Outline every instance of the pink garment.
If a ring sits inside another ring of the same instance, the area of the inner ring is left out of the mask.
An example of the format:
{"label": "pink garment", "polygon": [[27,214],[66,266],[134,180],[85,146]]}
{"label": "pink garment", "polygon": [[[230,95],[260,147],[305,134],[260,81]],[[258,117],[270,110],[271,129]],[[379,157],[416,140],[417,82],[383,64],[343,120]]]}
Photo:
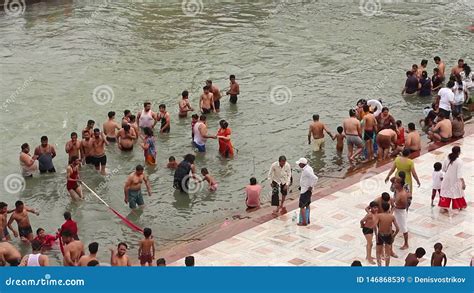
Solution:
{"label": "pink garment", "polygon": [[250,207],[255,207],[260,206],[260,195],[262,187],[259,185],[247,185],[245,190],[247,198],[246,201],[247,206]]}

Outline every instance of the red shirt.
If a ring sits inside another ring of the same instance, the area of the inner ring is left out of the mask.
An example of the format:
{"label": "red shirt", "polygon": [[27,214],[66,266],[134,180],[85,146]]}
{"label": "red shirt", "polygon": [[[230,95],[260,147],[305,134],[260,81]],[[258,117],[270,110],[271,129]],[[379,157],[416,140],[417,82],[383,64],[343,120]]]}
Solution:
{"label": "red shirt", "polygon": [[60,235],[62,235],[62,232],[66,230],[69,230],[72,234],[74,238],[77,237],[78,230],[76,222],[72,220],[66,220],[66,221],[61,227],[61,231]]}
{"label": "red shirt", "polygon": [[399,129],[398,127],[397,140],[396,142],[398,146],[403,146],[405,143],[405,131],[403,127],[400,127]]}
{"label": "red shirt", "polygon": [[38,236],[33,239],[41,242],[43,247],[52,247],[56,240],[56,237],[53,235],[44,235],[46,236],[42,239],[41,240]]}

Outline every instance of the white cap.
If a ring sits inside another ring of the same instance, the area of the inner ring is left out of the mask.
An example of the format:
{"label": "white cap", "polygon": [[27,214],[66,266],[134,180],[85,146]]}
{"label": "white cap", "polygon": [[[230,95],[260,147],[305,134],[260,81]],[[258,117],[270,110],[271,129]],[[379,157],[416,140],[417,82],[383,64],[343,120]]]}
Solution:
{"label": "white cap", "polygon": [[308,162],[306,158],[300,158],[296,163],[297,165],[302,164],[307,165]]}

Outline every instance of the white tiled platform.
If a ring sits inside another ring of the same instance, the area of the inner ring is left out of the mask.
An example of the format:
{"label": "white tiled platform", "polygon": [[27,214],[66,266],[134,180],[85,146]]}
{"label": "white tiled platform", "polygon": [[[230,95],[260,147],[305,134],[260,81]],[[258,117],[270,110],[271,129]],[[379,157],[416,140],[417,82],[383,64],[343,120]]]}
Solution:
{"label": "white tiled platform", "polygon": [[[361,181],[311,204],[311,224],[306,227],[299,227],[292,220],[294,211],[241,233],[231,238],[209,247],[194,254],[197,266],[348,266],[354,260],[361,260],[364,266],[370,266],[365,260],[365,239],[359,226],[359,221],[365,214],[364,207],[377,196],[385,191],[389,191],[389,185],[384,183],[387,171]],[[434,243],[441,242],[448,259],[448,266],[467,266],[474,255],[473,245],[474,241],[473,201],[474,183],[474,134],[461,140],[421,156],[415,160],[415,167],[421,181],[421,188],[414,187],[414,198],[408,215],[409,239],[410,249],[406,252],[399,249],[403,241],[401,235],[397,236],[394,245],[394,251],[399,255],[399,259],[392,259],[391,264],[396,266],[403,265],[408,252],[412,252],[418,247],[424,247],[427,253],[419,265],[428,267]],[[467,186],[466,193],[467,209],[463,211],[452,211],[443,215],[438,207],[431,207],[431,175],[434,162],[444,160],[454,145],[460,145],[462,150],[461,158],[464,163],[464,177]],[[180,260],[173,265],[182,265],[185,260]]]}

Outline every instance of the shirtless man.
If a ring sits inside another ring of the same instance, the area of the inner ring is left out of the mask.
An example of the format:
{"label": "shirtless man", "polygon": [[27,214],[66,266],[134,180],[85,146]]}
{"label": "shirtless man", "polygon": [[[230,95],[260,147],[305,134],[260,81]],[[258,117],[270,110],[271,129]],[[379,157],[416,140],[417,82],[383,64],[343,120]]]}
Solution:
{"label": "shirtless man", "polygon": [[144,173],[144,169],[142,165],[136,165],[136,171],[129,175],[125,184],[124,189],[124,200],[126,204],[129,204],[130,209],[135,209],[138,204],[139,209],[144,207],[144,202],[143,197],[141,192],[142,184],[144,182],[149,196],[151,196],[151,188],[147,177]]}
{"label": "shirtless man", "polygon": [[422,76],[422,72],[424,71],[428,71],[427,68],[428,60],[424,59],[423,59],[418,67],[418,70],[417,75]]}
{"label": "shirtless man", "polygon": [[85,255],[81,256],[78,262],[78,266],[87,266],[90,261],[94,260],[98,261],[97,256],[99,245],[97,242],[93,242],[88,245],[89,255]]}
{"label": "shirtless man", "polygon": [[411,152],[416,152],[421,150],[421,140],[419,132],[416,130],[415,125],[414,123],[409,123],[408,126],[408,132],[405,139],[405,148],[409,148]]}
{"label": "shirtless man", "polygon": [[151,110],[151,103],[149,102],[145,102],[144,105],[144,109],[136,115],[137,125],[138,127],[143,130],[144,128],[148,127],[152,129],[154,128],[157,122],[157,114]]}
{"label": "shirtless man", "polygon": [[113,111],[109,111],[111,112],[108,112],[108,119],[103,125],[103,133],[105,134],[107,142],[116,142],[116,134],[117,130],[120,130],[120,126],[115,120],[115,114],[117,114]]}
{"label": "shirtless man", "polygon": [[309,127],[308,138],[308,144],[311,144],[311,137],[313,137],[313,151],[316,152],[320,150],[321,150],[324,145],[325,140],[324,139],[324,130],[333,140],[333,136],[332,134],[328,129],[325,124],[319,121],[319,115],[315,114],[314,116],[313,114],[313,121],[310,125]]}
{"label": "shirtless man", "polygon": [[19,251],[11,244],[7,242],[0,242],[0,266],[5,266],[7,262],[8,263],[12,266],[17,266],[20,264],[21,260],[21,255]]}
{"label": "shirtless man", "polygon": [[63,265],[66,266],[77,266],[80,259],[84,254],[84,246],[82,242],[74,239],[72,234],[70,230],[62,231],[62,239],[64,244]]}
{"label": "shirtless man", "polygon": [[166,105],[164,104],[160,104],[159,107],[159,112],[157,115],[157,121],[160,121],[160,133],[169,133],[170,131],[170,115],[166,110]]}
{"label": "shirtless man", "polygon": [[4,202],[0,202],[0,242],[3,241],[10,241],[11,239],[8,229],[8,224],[7,226],[8,221],[7,216],[9,211],[8,210],[8,204]]}
{"label": "shirtless man", "polygon": [[362,120],[364,125],[364,138],[365,144],[367,151],[368,154],[367,161],[374,159],[374,153],[373,140],[377,131],[377,121],[375,117],[370,111],[370,107],[367,104],[363,106],[363,109],[366,114],[364,116]]}
{"label": "shirtless man", "polygon": [[115,252],[113,248],[110,248],[111,254],[111,266],[131,266],[131,263],[129,258],[127,254],[126,254],[128,247],[126,243],[120,242],[117,248],[117,252]]}
{"label": "shirtless man", "polygon": [[93,157],[92,153],[93,149],[91,135],[89,131],[85,130],[83,130],[82,136],[83,138],[81,142],[81,154],[82,164],[93,164]]}
{"label": "shirtless man", "polygon": [[221,95],[220,90],[215,84],[214,86],[211,80],[207,80],[206,83],[210,91],[213,95],[214,103],[214,108],[216,112],[219,112],[220,110],[220,103]]}
{"label": "shirtless man", "polygon": [[94,120],[88,120],[87,125],[84,129],[83,131],[88,131],[91,138],[93,135],[93,133],[95,122]]}
{"label": "shirtless man", "polygon": [[229,101],[233,104],[236,104],[238,99],[238,95],[240,94],[240,89],[239,85],[236,81],[235,75],[230,75],[229,79],[230,81],[230,87],[228,91],[226,91],[226,95],[229,95],[230,97]]}
{"label": "shirtless man", "polygon": [[204,91],[200,98],[200,107],[202,114],[207,114],[211,113],[211,109],[214,114],[216,111],[214,105],[214,99],[213,95],[210,91],[209,87],[204,85],[203,90]]}
{"label": "shirtless man", "polygon": [[[361,128],[359,120],[356,117],[356,110],[352,109],[348,111],[350,117],[345,119],[343,123],[344,132],[346,136],[348,148],[348,157],[351,164],[355,157],[361,153],[363,149],[363,143],[361,137]],[[357,147],[357,151],[354,154],[354,146]]]}
{"label": "shirtless man", "polygon": [[421,247],[420,247],[416,249],[415,253],[409,253],[406,258],[405,261],[405,266],[417,266],[419,262],[419,258],[420,260],[426,253],[425,249],[424,249]]}
{"label": "shirtless man", "polygon": [[42,248],[42,244],[41,242],[37,240],[33,240],[31,243],[32,253],[24,256],[19,266],[25,266],[23,267],[30,266],[28,267],[35,266],[49,266],[49,260],[48,256],[41,253]]}
{"label": "shirtless man", "polygon": [[[28,215],[29,212],[34,214],[39,215],[39,212],[35,211],[35,209],[24,206],[24,203],[21,201],[17,201],[15,204],[15,209],[10,218],[8,222],[8,227],[13,233],[15,238],[19,236],[22,241],[32,241],[34,237],[33,232]],[[18,226],[18,232],[12,227],[13,221],[16,221]]]}
{"label": "shirtless man", "polygon": [[107,159],[105,152],[105,146],[109,144],[108,143],[106,139],[104,134],[100,132],[101,131],[97,128],[95,129],[94,130],[94,136],[92,139],[92,151],[91,153],[93,157],[93,163],[96,169],[101,171],[99,172],[103,175],[107,174],[105,170]]}
{"label": "shirtless man", "polygon": [[362,231],[367,242],[366,247],[366,260],[371,264],[375,264],[372,255],[373,240],[373,236],[375,225],[375,216],[378,212],[378,204],[374,201],[372,201],[369,206],[370,210],[368,214],[360,221],[360,226],[361,224]]}
{"label": "shirtless man", "polygon": [[37,146],[35,149],[34,154],[38,159],[39,165],[39,169],[41,174],[48,172],[48,173],[52,173],[56,172],[52,160],[56,155],[56,151],[53,145],[49,144],[48,141],[48,137],[46,136],[42,136],[41,139],[41,145]]}
{"label": "shirtless man", "polygon": [[179,103],[179,112],[178,114],[179,118],[183,118],[187,117],[187,113],[195,110],[191,107],[189,100],[189,92],[186,90],[182,92],[182,98]]}
{"label": "shirtless man", "polygon": [[75,156],[79,158],[83,158],[81,156],[81,142],[78,141],[78,136],[76,132],[72,132],[70,136],[71,138],[71,140],[66,143],[65,150],[68,155],[68,162],[70,163],[71,158]]}
{"label": "shirtless man", "polygon": [[135,134],[137,135],[137,139],[140,132],[139,129],[140,131],[138,124],[136,120],[136,116],[135,115],[131,115],[130,117],[130,121],[129,126],[130,124],[131,128],[135,130]]}
{"label": "shirtless man", "polygon": [[444,142],[448,142],[449,140],[452,136],[452,124],[451,120],[445,118],[444,114],[441,111],[438,115],[438,121],[434,127],[428,133],[428,137],[431,141],[432,142],[438,142],[436,141]]}
{"label": "shirtless man", "polygon": [[128,124],[124,124],[122,130],[121,128],[117,134],[118,146],[120,150],[125,151],[129,151],[133,150],[134,141],[137,139],[137,134],[133,128]]}
{"label": "shirtless man", "polygon": [[464,69],[463,70],[464,65],[464,61],[463,59],[459,59],[458,62],[458,64],[451,69],[451,76],[455,76],[461,73]]}
{"label": "shirtless man", "polygon": [[128,110],[124,110],[124,115],[122,119],[122,128],[123,126],[124,125],[130,123],[130,116],[132,115],[130,110],[126,109]]}
{"label": "shirtless man", "polygon": [[[379,212],[383,212],[382,205],[384,202],[389,204],[391,210],[394,206],[394,202],[389,193],[385,192],[383,192],[380,197],[378,197],[372,201],[376,203],[378,207],[377,211]],[[370,205],[364,210],[368,213],[370,213]]]}
{"label": "shirtless man", "polygon": [[[382,265],[382,254],[384,254],[385,266],[389,266],[393,240],[394,240],[399,231],[399,227],[395,218],[389,211],[391,206],[387,203],[385,201],[382,205],[382,213],[378,213],[375,218],[376,236],[376,255],[378,267]],[[395,232],[391,229],[395,225]]]}
{"label": "shirtless man", "polygon": [[445,68],[446,68],[445,64],[438,55],[434,59],[435,64],[437,64],[437,68],[439,69],[439,75],[442,81],[445,79]]}
{"label": "shirtless man", "polygon": [[388,158],[390,150],[392,145],[396,145],[397,138],[396,127],[392,125],[391,124],[390,128],[384,129],[378,132],[376,139],[376,142],[378,146],[378,160],[384,160]]}
{"label": "shirtless man", "polygon": [[404,241],[404,245],[399,249],[404,250],[409,248],[408,241],[408,235],[407,218],[408,196],[409,196],[404,187],[401,178],[397,177],[393,177],[391,180],[396,196],[394,204],[393,214],[400,229],[400,232],[403,233]]}

